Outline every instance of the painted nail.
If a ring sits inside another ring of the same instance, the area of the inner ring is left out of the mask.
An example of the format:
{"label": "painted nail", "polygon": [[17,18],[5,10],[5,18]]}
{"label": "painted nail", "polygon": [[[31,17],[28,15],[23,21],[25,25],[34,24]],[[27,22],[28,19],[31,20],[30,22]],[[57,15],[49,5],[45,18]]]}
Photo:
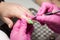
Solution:
{"label": "painted nail", "polygon": [[30,24],[33,24],[33,21],[32,20],[28,20],[29,25]]}

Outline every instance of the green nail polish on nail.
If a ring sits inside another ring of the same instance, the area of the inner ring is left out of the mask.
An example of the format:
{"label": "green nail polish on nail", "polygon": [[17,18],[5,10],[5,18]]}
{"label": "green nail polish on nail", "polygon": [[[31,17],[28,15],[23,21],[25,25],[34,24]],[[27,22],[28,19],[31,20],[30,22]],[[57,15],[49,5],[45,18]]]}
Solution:
{"label": "green nail polish on nail", "polygon": [[32,20],[28,20],[28,23],[33,24],[33,21]]}

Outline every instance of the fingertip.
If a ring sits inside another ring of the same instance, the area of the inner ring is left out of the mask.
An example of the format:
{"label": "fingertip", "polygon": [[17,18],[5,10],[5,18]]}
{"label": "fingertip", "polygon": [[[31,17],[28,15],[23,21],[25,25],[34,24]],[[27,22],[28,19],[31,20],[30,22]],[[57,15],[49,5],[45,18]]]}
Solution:
{"label": "fingertip", "polygon": [[11,23],[7,25],[9,26],[7,27],[12,28],[13,24],[14,23]]}
{"label": "fingertip", "polygon": [[13,24],[13,21],[10,19],[6,17],[3,17],[2,20],[7,24],[9,28],[12,28]]}
{"label": "fingertip", "polygon": [[30,24],[33,24],[33,21],[32,20],[28,20],[29,25]]}

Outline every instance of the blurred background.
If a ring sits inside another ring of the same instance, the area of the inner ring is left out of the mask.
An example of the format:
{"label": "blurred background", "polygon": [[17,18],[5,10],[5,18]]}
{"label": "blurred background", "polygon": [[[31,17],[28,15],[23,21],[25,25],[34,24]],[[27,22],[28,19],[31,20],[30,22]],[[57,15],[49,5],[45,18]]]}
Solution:
{"label": "blurred background", "polygon": [[[31,39],[34,40],[60,40],[59,38],[60,38],[59,34],[58,34],[54,32],[49,28],[45,25],[43,26],[41,26],[39,22],[35,22],[34,25],[34,31],[33,31]],[[20,4],[29,9],[33,9],[32,10],[31,12],[35,15],[40,6],[37,4],[36,4],[35,0],[5,0],[6,2],[10,2]],[[0,19],[0,26],[4,24]],[[35,12],[35,10],[36,10],[36,11]]]}

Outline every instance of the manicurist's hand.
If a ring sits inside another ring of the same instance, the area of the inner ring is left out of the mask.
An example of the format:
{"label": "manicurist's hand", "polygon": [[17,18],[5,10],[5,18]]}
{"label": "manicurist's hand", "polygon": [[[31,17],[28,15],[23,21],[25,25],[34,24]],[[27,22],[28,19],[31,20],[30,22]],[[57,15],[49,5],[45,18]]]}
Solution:
{"label": "manicurist's hand", "polygon": [[42,24],[48,24],[46,25],[54,31],[54,32],[59,33],[60,33],[59,29],[60,31],[60,12],[52,15],[46,15],[46,13],[50,12],[54,13],[56,11],[60,10],[56,5],[52,3],[44,2],[41,6],[36,16],[36,19]]}
{"label": "manicurist's hand", "polygon": [[31,37],[33,29],[33,25],[29,24],[27,24],[26,20],[22,19],[23,20],[18,20],[13,27],[13,28],[10,35],[10,40],[31,40]]}

